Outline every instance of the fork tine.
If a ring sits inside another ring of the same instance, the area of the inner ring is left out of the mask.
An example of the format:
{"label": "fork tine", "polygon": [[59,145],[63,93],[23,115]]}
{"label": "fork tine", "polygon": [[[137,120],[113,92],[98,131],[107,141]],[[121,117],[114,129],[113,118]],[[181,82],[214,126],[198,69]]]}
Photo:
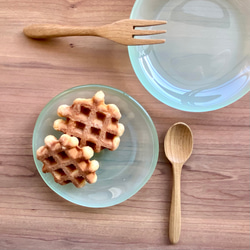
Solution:
{"label": "fork tine", "polygon": [[166,30],[134,30],[133,33],[134,36],[148,35],[152,35],[166,33]]}
{"label": "fork tine", "polygon": [[167,21],[161,20],[145,20],[129,19],[131,20],[131,24],[133,24],[133,26],[138,27],[145,27],[149,26],[162,25],[167,23]]}
{"label": "fork tine", "polygon": [[165,39],[139,39],[133,38],[133,42],[132,45],[143,45],[158,44],[165,43]]}

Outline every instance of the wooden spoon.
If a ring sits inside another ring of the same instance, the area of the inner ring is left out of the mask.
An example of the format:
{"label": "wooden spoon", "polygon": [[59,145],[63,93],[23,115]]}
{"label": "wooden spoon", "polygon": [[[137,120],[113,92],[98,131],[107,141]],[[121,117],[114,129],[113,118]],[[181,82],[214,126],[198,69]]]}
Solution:
{"label": "wooden spoon", "polygon": [[170,127],[167,133],[164,140],[164,148],[166,156],[172,164],[173,174],[173,178],[172,195],[170,211],[169,228],[169,238],[171,243],[175,244],[179,241],[181,229],[181,207],[180,186],[181,172],[183,164],[187,161],[190,156],[192,152],[193,146],[193,138],[191,130],[187,124],[179,122]]}

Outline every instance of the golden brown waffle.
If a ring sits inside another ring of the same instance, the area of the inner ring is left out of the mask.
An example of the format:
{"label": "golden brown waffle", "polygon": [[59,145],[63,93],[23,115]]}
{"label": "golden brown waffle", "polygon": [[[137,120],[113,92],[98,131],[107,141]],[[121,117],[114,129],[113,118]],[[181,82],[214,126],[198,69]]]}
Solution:
{"label": "golden brown waffle", "polygon": [[95,160],[90,161],[89,159],[93,156],[94,153],[92,148],[88,147],[83,147],[81,148],[78,146],[79,142],[77,138],[65,134],[60,137],[59,141],[58,139],[51,135],[48,135],[44,141],[46,146],[41,146],[37,151],[37,159],[43,162],[43,166],[42,170],[45,174],[49,172],[53,175],[55,182],[56,182],[62,185],[72,182],[75,186],[79,188],[84,186],[86,182],[91,183],[95,183],[97,179],[96,171],[99,167],[99,163]]}
{"label": "golden brown waffle", "polygon": [[99,152],[103,149],[106,148],[110,150],[115,150],[119,146],[120,140],[120,136],[124,133],[124,128],[123,124],[119,123],[121,116],[120,112],[118,108],[115,104],[110,104],[106,105],[104,98],[105,97],[103,92],[99,91],[90,99],[83,99],[79,98],[75,99],[71,106],[66,105],[62,105],[59,107],[57,112],[59,116],[67,118],[65,119],[67,120],[59,119],[54,122],[54,129],[60,131],[69,135],[77,137],[80,141],[80,147],[84,146],[88,146],[92,147],[95,152]]}

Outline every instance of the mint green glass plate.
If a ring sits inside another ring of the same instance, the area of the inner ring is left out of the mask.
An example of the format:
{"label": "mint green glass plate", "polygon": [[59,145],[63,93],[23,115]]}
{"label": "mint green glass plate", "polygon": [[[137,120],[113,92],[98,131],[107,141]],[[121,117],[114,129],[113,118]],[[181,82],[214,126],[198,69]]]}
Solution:
{"label": "mint green glass plate", "polygon": [[[43,109],[38,118],[33,133],[33,154],[35,163],[39,173],[45,182],[52,190],[65,199],[76,204],[88,207],[106,207],[115,205],[128,199],[141,189],[151,177],[157,163],[159,151],[159,145],[157,133],[154,125],[149,115],[139,103],[127,94],[121,91],[107,86],[99,85],[85,85],[72,88],[63,92],[52,99]],[[119,108],[122,115],[120,122],[124,124],[125,130],[118,149],[114,151],[105,150],[96,154],[91,158],[99,161],[100,167],[97,172],[98,179],[96,183],[92,184],[87,184],[82,188],[78,189],[72,183],[62,186],[54,182],[54,180],[51,174],[42,172],[42,163],[36,159],[36,151],[40,146],[44,145],[44,139],[48,134],[55,135],[58,139],[62,133],[53,130],[53,124],[54,120],[58,119],[57,112],[57,108],[63,104],[71,105],[76,98],[91,98],[98,90],[102,90],[105,94],[105,100],[106,104],[115,103]]]}
{"label": "mint green glass plate", "polygon": [[250,91],[250,0],[244,0],[239,1],[229,0],[136,0],[130,18],[133,19],[146,19],[167,20],[168,24],[157,27],[151,27],[146,29],[166,29],[167,33],[151,37],[158,38],[166,38],[166,43],[157,45],[131,46],[128,48],[130,59],[135,72],[138,78],[145,88],[156,98],[167,105],[180,110],[195,112],[201,112],[215,110],[226,106],[234,102]]}

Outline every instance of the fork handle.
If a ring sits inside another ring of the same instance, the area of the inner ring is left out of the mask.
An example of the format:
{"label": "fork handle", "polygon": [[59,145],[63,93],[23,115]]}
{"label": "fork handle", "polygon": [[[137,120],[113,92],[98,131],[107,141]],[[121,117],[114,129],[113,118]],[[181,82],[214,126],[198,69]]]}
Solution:
{"label": "fork handle", "polygon": [[25,27],[23,31],[25,35],[31,38],[38,39],[44,39],[57,37],[72,36],[98,36],[97,32],[95,27],[88,27],[72,26],[53,24],[32,24],[26,27]]}

